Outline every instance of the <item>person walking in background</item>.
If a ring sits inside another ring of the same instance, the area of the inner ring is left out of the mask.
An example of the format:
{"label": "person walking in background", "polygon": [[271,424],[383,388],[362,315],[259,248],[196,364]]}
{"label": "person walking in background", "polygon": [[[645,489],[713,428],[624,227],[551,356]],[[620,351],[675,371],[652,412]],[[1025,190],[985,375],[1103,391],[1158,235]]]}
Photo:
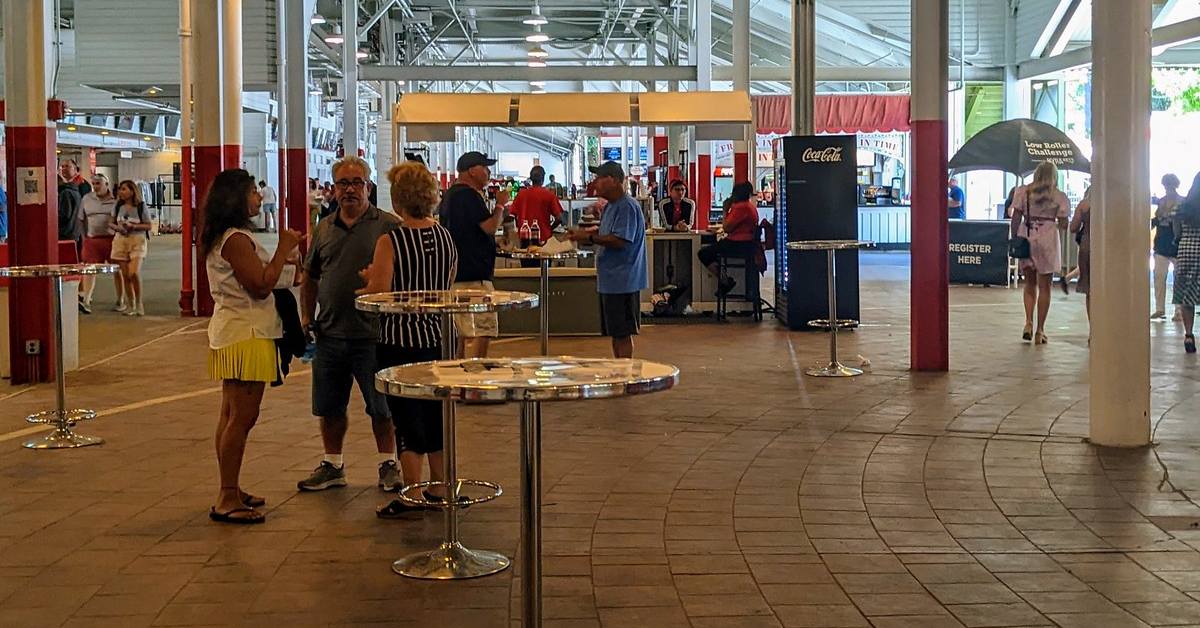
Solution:
{"label": "person walking in background", "polygon": [[965,207],[965,193],[958,185],[957,181],[953,178],[948,178],[948,218],[962,220],[966,218]]}
{"label": "person walking in background", "polygon": [[277,211],[278,199],[277,191],[264,180],[259,181],[260,193],[263,199],[262,204],[262,211],[264,218],[264,227],[269,232],[275,232],[278,228],[278,213]]}
{"label": "person walking in background", "polygon": [[67,158],[60,161],[59,166],[59,182],[74,186],[78,192],[81,198],[92,192],[92,187],[81,173],[77,163],[74,159]]}
{"label": "person walking in background", "polygon": [[[112,263],[112,248],[114,235],[117,233],[114,222],[116,207],[116,199],[111,192],[110,183],[106,175],[98,173],[91,178],[90,192],[81,199],[77,216],[83,234],[82,259],[83,263],[100,264]],[[81,288],[79,310],[85,314],[92,314],[92,302],[96,279],[96,275],[84,275],[81,281]],[[119,272],[114,274],[116,296],[115,311],[125,302],[124,279]]]}
{"label": "person walking in background", "polygon": [[[457,251],[449,231],[434,220],[431,215],[438,203],[437,183],[423,164],[409,161],[393,167],[388,174],[393,209],[402,219],[401,226],[378,238],[372,263],[362,274],[368,283],[358,294],[371,294],[389,291],[443,291],[451,288],[457,269]],[[422,457],[427,457],[431,481],[444,481],[441,402],[409,399],[388,395],[387,402],[395,428],[404,486],[422,481]],[[381,319],[377,355],[379,369],[420,362],[434,361],[442,358],[440,317],[432,315],[383,315]],[[378,508],[377,516],[389,519],[425,509],[419,506],[410,506],[398,499]],[[415,488],[408,497],[440,502],[445,496],[445,486],[433,487],[423,495]]]}
{"label": "person walking in background", "polygon": [[545,186],[555,194],[558,199],[566,199],[566,191],[564,187],[556,181],[555,175],[551,174],[549,177],[549,183]]}
{"label": "person walking in background", "polygon": [[[1166,193],[1155,200],[1156,210],[1151,224],[1155,232],[1153,243],[1154,257],[1154,279],[1155,311],[1151,316],[1151,320],[1161,320],[1166,318],[1165,308],[1167,280],[1171,266],[1175,265],[1178,252],[1177,242],[1178,238],[1175,215],[1182,198],[1178,193],[1180,182],[1175,174],[1165,174],[1160,181]],[[1181,320],[1182,314],[1180,309],[1176,307],[1174,320]]]}
{"label": "person walking in background", "polygon": [[386,492],[399,488],[395,434],[382,395],[375,391],[376,345],[379,333],[377,316],[358,310],[355,305],[356,291],[364,285],[359,272],[371,263],[377,240],[398,225],[397,217],[368,204],[367,193],[370,167],[363,159],[350,155],[333,164],[338,211],[319,223],[314,231],[305,266],[306,272],[301,292],[301,324],[316,335],[316,354],[312,366],[312,411],[319,419],[324,455],[314,472],[297,484],[300,491],[318,491],[347,485],[342,452],[348,425],[347,410],[353,386],[356,381],[370,418],[379,456],[378,485]]}
{"label": "person walking in background", "polygon": [[[535,244],[539,246],[551,237],[554,229],[561,225],[562,207],[553,191],[544,186],[546,172],[542,166],[534,166],[530,172],[531,186],[523,190],[512,204],[511,213],[516,220],[518,227],[527,222],[532,226],[536,224],[540,235]],[[536,260],[526,260],[535,262],[532,266],[538,266]]]}
{"label": "person walking in background", "polygon": [[[1013,211],[1009,236],[1029,239],[1031,257],[1020,260],[1019,267],[1025,278],[1024,294],[1025,322],[1022,339],[1038,344],[1046,344],[1045,324],[1051,300],[1051,286],[1054,273],[1062,270],[1061,249],[1059,232],[1066,229],[1070,207],[1068,198],[1057,186],[1057,168],[1052,162],[1043,162],[1036,168],[1032,183],[1020,187],[1014,192]],[[1037,313],[1036,334],[1033,326],[1035,306]]]}
{"label": "person walking in background", "polygon": [[148,252],[149,231],[152,227],[139,187],[131,180],[124,180],[118,185],[116,209],[114,211],[114,226],[116,233],[113,238],[111,257],[119,265],[120,271],[119,275],[124,281],[123,299],[118,303],[116,311],[132,316],[144,316],[144,308],[142,296],[141,266]]}
{"label": "person walking in background", "polygon": [[1089,342],[1090,340],[1090,202],[1091,186],[1089,184],[1070,221],[1069,231],[1073,234],[1078,247],[1078,279],[1076,292],[1085,295],[1085,308],[1089,321]]}
{"label": "person walking in background", "polygon": [[625,187],[625,174],[620,164],[610,161],[588,169],[596,176],[594,181],[597,194],[608,201],[602,215],[598,232],[579,230],[570,232],[572,240],[600,246],[596,262],[597,288],[600,298],[602,334],[611,338],[613,356],[617,358],[632,358],[634,353],[634,339],[640,329],[640,290],[647,288],[647,272],[645,222],[640,204],[627,193]]}
{"label": "person walking in background", "polygon": [[719,257],[736,257],[751,258],[757,251],[755,239],[757,235],[758,216],[752,183],[745,181],[737,184],[732,188],[728,207],[723,211],[722,228],[724,237],[712,244],[700,248],[697,254],[699,261],[718,282],[717,295],[723,296],[731,291],[736,285],[736,280],[727,275],[721,276],[719,272]]}
{"label": "person walking in background", "polygon": [[1197,352],[1194,334],[1195,307],[1200,304],[1200,174],[1197,173],[1185,199],[1180,202],[1176,214],[1179,238],[1173,292],[1173,303],[1181,310],[1185,331],[1185,351],[1191,355]]}
{"label": "person walking in background", "polygon": [[[489,211],[484,195],[491,176],[490,168],[497,161],[480,152],[472,151],[463,154],[457,161],[458,178],[443,196],[438,211],[441,224],[450,232],[457,250],[458,264],[454,289],[494,290],[493,280],[497,248],[495,237],[496,230],[504,221],[509,195],[508,188],[502,186],[497,190],[495,206]],[[460,338],[458,354],[468,358],[486,357],[491,338],[498,336],[498,318],[495,312],[476,314],[454,314],[454,320]]]}
{"label": "person walking in background", "polygon": [[205,222],[200,242],[214,304],[214,311],[208,327],[207,371],[210,378],[222,381],[222,399],[215,439],[220,485],[216,502],[208,514],[213,521],[235,524],[257,524],[265,521],[265,514],[256,509],[265,506],[266,500],[241,490],[240,473],[249,434],[257,421],[266,384],[280,381],[279,359],[275,339],[282,337],[282,325],[275,307],[272,292],[290,255],[296,250],[300,239],[299,232],[283,230],[276,250],[272,256],[251,234],[251,220],[260,210],[261,198],[249,174],[243,170],[232,169],[221,172],[215,179],[206,197],[204,209]]}

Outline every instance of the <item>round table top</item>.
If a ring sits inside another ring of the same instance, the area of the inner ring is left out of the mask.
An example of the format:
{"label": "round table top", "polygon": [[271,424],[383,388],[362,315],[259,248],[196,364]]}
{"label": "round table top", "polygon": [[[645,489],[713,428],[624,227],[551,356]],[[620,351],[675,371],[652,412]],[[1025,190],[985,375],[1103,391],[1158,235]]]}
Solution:
{"label": "round table top", "polygon": [[787,242],[786,247],[790,250],[833,250],[871,248],[876,244],[872,241],[856,240],[808,240],[804,241]]}
{"label": "round table top", "polygon": [[676,366],[633,359],[610,359],[564,357],[546,357],[451,360],[420,363],[385,369],[376,374],[376,388],[386,395],[414,398],[492,401],[552,401],[608,398],[651,393],[671,389],[678,381],[679,372]]}
{"label": "round table top", "polygon": [[588,249],[573,249],[569,250],[552,253],[547,253],[540,250],[535,251],[525,250],[498,250],[497,256],[513,259],[524,260],[563,260],[583,258],[591,256],[595,253]]}
{"label": "round table top", "polygon": [[110,274],[118,272],[119,268],[114,264],[50,264],[48,265],[39,265],[0,267],[0,277],[7,278],[38,278],[59,277],[75,275],[89,275]]}
{"label": "round table top", "polygon": [[355,302],[357,309],[370,312],[393,314],[434,314],[483,313],[504,310],[529,309],[537,307],[540,301],[537,294],[513,291],[464,289],[443,291],[415,291],[380,293],[358,297]]}

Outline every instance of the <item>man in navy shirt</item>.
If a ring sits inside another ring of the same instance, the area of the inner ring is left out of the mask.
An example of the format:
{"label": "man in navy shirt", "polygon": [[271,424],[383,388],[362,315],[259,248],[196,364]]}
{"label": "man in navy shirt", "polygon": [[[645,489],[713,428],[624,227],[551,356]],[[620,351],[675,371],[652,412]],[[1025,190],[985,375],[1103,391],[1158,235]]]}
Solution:
{"label": "man in navy shirt", "polygon": [[957,219],[962,220],[966,218],[965,211],[965,195],[963,190],[958,186],[957,181],[953,178],[948,179],[948,217],[951,219]]}
{"label": "man in navy shirt", "polygon": [[588,169],[596,176],[593,182],[598,196],[608,201],[602,215],[599,230],[594,233],[584,230],[570,232],[573,240],[599,246],[596,263],[597,289],[599,293],[603,334],[611,338],[613,355],[617,358],[632,358],[634,349],[633,336],[638,334],[640,326],[640,291],[647,287],[647,275],[645,221],[640,204],[625,191],[625,173],[618,163],[610,161]]}

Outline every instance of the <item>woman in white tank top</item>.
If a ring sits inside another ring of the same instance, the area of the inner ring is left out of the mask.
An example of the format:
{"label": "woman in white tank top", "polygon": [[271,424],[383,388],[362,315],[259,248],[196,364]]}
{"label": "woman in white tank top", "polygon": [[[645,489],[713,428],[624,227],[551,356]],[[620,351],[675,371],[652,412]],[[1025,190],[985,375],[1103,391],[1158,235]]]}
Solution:
{"label": "woman in white tank top", "polygon": [[208,370],[210,378],[223,380],[222,403],[215,441],[221,483],[217,500],[209,515],[213,521],[241,524],[265,522],[265,514],[255,509],[265,505],[265,500],[241,491],[239,477],[248,434],[257,420],[265,385],[279,379],[279,355],[274,341],[282,336],[282,324],[276,311],[272,292],[297,248],[301,234],[290,230],[281,230],[277,250],[270,256],[249,231],[250,219],[260,211],[261,197],[252,178],[245,170],[231,169],[219,173],[209,190],[204,207],[205,224],[201,239],[201,250],[206,252],[206,270],[215,307],[208,328]]}

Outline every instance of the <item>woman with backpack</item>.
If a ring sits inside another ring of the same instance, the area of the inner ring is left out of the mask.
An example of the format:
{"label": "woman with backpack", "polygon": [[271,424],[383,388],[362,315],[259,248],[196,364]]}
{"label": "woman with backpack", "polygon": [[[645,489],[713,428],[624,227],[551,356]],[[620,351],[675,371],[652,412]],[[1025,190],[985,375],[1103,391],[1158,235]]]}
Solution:
{"label": "woman with backpack", "polygon": [[[1060,231],[1066,230],[1070,204],[1065,194],[1057,186],[1057,167],[1051,162],[1042,162],[1035,170],[1032,182],[1015,190],[1010,234],[1012,238],[1026,238],[1029,244],[1029,256],[1020,260],[1020,268],[1025,278],[1024,294],[1025,322],[1022,338],[1035,344],[1046,344],[1045,324],[1050,304],[1052,277],[1062,269]],[[1037,326],[1035,335],[1033,320],[1035,305],[1037,312]]]}
{"label": "woman with backpack", "polygon": [[1195,307],[1200,304],[1200,174],[1197,174],[1186,197],[1180,204],[1177,211],[1178,242],[1173,293],[1173,302],[1182,313],[1185,330],[1185,351],[1191,355],[1197,352],[1194,334]]}
{"label": "woman with backpack", "polygon": [[148,251],[149,232],[152,226],[139,188],[136,183],[130,180],[124,180],[119,183],[117,190],[117,201],[111,225],[114,232],[111,257],[120,267],[120,275],[124,282],[123,297],[115,310],[130,316],[144,316],[140,269]]}

